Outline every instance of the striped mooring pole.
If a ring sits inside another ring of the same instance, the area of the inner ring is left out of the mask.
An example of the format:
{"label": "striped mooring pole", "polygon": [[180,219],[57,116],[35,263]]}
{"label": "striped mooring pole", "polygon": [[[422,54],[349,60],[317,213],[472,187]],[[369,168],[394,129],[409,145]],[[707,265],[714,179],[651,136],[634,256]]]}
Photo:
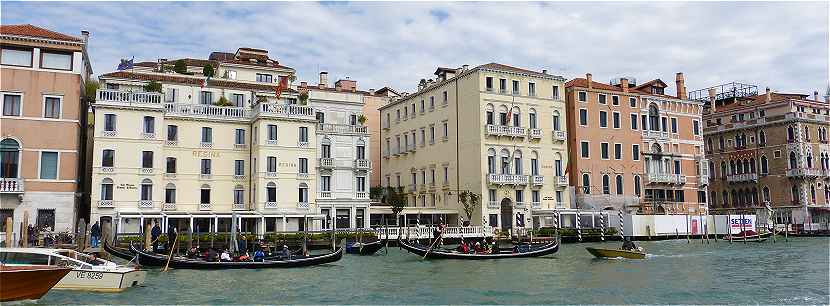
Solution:
{"label": "striped mooring pole", "polygon": [[619,223],[619,232],[620,236],[623,241],[625,240],[624,229],[624,222],[622,209],[618,211]]}
{"label": "striped mooring pole", "polygon": [[603,241],[605,240],[604,233],[606,226],[605,219],[604,215],[600,212],[600,216],[599,214],[600,219],[601,231],[600,230],[601,241]]}
{"label": "striped mooring pole", "polygon": [[579,242],[583,242],[582,241],[581,220],[579,211],[577,211],[576,214],[576,224],[577,228],[578,240]]}

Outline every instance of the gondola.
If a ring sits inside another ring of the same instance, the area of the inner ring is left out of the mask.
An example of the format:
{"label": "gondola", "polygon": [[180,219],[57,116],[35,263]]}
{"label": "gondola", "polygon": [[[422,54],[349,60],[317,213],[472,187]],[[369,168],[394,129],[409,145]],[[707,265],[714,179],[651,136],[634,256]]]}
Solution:
{"label": "gondola", "polygon": [[639,251],[630,251],[618,249],[608,249],[598,248],[586,247],[586,250],[593,255],[598,258],[616,258],[639,259],[645,259],[647,253]]}
{"label": "gondola", "polygon": [[356,242],[348,244],[346,247],[346,253],[364,256],[370,255],[374,254],[385,246],[385,241],[381,240],[378,240],[373,242],[367,243]]}
{"label": "gondola", "polygon": [[135,253],[134,255],[129,249],[120,248],[112,246],[111,247],[107,241],[103,242],[103,247],[105,251],[111,254],[116,257],[126,260],[131,261],[136,258],[135,257]]}
{"label": "gondola", "polygon": [[[210,262],[198,259],[192,259],[177,257],[173,257],[169,262],[169,267],[181,269],[247,269],[270,268],[289,268],[311,266],[334,262],[340,260],[344,252],[342,247],[334,252],[320,255],[302,256],[298,256],[282,260],[267,260],[260,262]],[[164,255],[149,253],[139,249],[135,245],[131,245],[130,250],[139,256],[139,262],[143,265],[164,267],[168,261],[168,256]]]}
{"label": "gondola", "polygon": [[762,234],[759,234],[751,230],[747,230],[731,236],[731,240],[741,242],[745,241],[748,242],[762,242],[767,240],[772,234],[771,232],[767,232]]}
{"label": "gondola", "polygon": [[434,259],[454,259],[473,260],[494,259],[517,258],[522,258],[539,257],[556,253],[559,248],[559,241],[554,241],[536,246],[532,245],[526,247],[523,251],[517,252],[510,250],[501,250],[496,253],[476,253],[470,254],[440,249],[435,249],[429,250],[429,247],[416,243],[410,243],[399,239],[399,245],[404,249],[412,253],[424,257]]}

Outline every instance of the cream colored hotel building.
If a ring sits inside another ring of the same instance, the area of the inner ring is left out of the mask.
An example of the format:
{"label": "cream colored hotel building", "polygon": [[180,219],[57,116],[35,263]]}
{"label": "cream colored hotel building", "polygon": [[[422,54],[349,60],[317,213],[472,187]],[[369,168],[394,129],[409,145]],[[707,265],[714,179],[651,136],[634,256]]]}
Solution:
{"label": "cream colored hotel building", "polygon": [[[241,231],[254,233],[318,229],[328,224],[324,216],[340,212],[343,227],[362,227],[368,224],[368,158],[354,160],[360,144],[368,157],[369,134],[353,120],[362,110],[361,93],[328,87],[326,81],[316,86],[290,87],[296,71],[270,58],[265,50],[241,48],[235,53],[213,52],[208,59],[181,59],[187,64],[188,73],[170,72],[174,61],[165,61],[135,63],[135,68],[101,75],[102,88],[98,93],[95,105],[94,145],[92,173],[92,219],[113,223],[119,232],[134,233],[153,221],[177,226],[181,230],[192,229],[197,232],[230,231],[232,215],[238,216]],[[162,93],[147,92],[144,86],[152,80],[162,84]],[[202,68],[209,64],[215,69],[215,77],[206,81]],[[330,184],[320,188],[318,175],[329,177]],[[281,83],[289,86],[278,98],[275,89]],[[303,91],[309,92],[308,106],[300,97]],[[229,101],[227,106],[216,105],[220,99]],[[352,185],[362,177],[365,186]],[[328,150],[338,157],[319,155]]]}
{"label": "cream colored hotel building", "polygon": [[[408,224],[438,222],[440,218],[452,225],[468,221],[475,225],[497,226],[503,228],[539,226],[551,226],[554,210],[570,208],[571,194],[565,172],[568,156],[563,77],[494,63],[471,68],[439,68],[435,71],[436,79],[422,80],[417,91],[381,107],[382,186],[403,187],[408,196],[408,204],[399,220]],[[457,197],[460,191],[470,191],[482,196],[482,203],[468,219]]]}

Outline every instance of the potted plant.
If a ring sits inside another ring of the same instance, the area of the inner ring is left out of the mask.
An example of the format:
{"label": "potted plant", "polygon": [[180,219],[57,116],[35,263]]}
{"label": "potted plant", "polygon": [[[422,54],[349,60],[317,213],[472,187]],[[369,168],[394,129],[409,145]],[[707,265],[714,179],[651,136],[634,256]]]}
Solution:
{"label": "potted plant", "polygon": [[180,74],[186,74],[188,73],[187,68],[187,66],[184,60],[180,59],[174,62],[173,71]]}
{"label": "potted plant", "polygon": [[304,91],[300,93],[298,97],[301,105],[307,105],[307,102],[309,98],[309,95],[307,91]]}
{"label": "potted plant", "polygon": [[215,73],[213,66],[210,64],[206,64],[203,68],[203,75],[210,78],[211,77],[213,77]]}
{"label": "potted plant", "polygon": [[224,96],[220,96],[220,97],[216,103],[214,104],[217,106],[224,107],[233,106],[233,104],[229,102],[229,100]]}
{"label": "potted plant", "polygon": [[357,119],[358,121],[361,125],[365,125],[365,123],[368,119],[367,118],[364,114],[360,114]]}
{"label": "potted plant", "polygon": [[161,93],[162,91],[162,84],[156,81],[150,81],[150,82],[144,85],[143,87],[146,93],[147,92],[154,92]]}

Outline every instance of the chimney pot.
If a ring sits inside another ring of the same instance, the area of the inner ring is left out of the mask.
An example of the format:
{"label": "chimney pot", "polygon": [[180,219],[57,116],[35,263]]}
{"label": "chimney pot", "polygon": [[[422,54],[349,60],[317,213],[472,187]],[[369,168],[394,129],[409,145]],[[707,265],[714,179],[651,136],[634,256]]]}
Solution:
{"label": "chimney pot", "polygon": [[622,91],[625,93],[628,93],[629,91],[629,82],[627,78],[621,78],[620,81],[620,86],[622,87]]}
{"label": "chimney pot", "polygon": [[542,72],[542,74],[547,74],[548,72],[548,70],[547,69],[543,69]]}
{"label": "chimney pot", "polygon": [[465,64],[463,65],[462,66],[462,70],[464,71],[468,70],[469,65]]}
{"label": "chimney pot", "polygon": [[708,90],[708,94],[710,102],[710,105],[713,113],[716,112],[716,103],[715,99],[716,95],[716,89],[714,88],[709,88]]}
{"label": "chimney pot", "polygon": [[300,87],[304,87],[303,88],[307,87],[307,83],[306,81],[302,81],[301,83],[300,81]]}
{"label": "chimney pot", "polygon": [[328,86],[327,77],[328,73],[325,71],[321,71],[319,74],[319,84],[321,88],[329,87]]}
{"label": "chimney pot", "polygon": [[676,72],[676,87],[677,95],[676,95],[678,99],[683,99],[683,100],[687,99],[687,94],[685,84],[685,78],[683,73],[682,72],[678,72],[677,74]]}
{"label": "chimney pot", "polygon": [[586,73],[587,86],[589,90],[590,89],[592,88],[592,74],[590,73]]}
{"label": "chimney pot", "polygon": [[814,99],[815,101],[819,101],[819,98],[818,91],[814,91]]}
{"label": "chimney pot", "polygon": [[766,102],[770,102],[771,100],[771,92],[769,87],[766,87],[765,92],[765,100]]}

